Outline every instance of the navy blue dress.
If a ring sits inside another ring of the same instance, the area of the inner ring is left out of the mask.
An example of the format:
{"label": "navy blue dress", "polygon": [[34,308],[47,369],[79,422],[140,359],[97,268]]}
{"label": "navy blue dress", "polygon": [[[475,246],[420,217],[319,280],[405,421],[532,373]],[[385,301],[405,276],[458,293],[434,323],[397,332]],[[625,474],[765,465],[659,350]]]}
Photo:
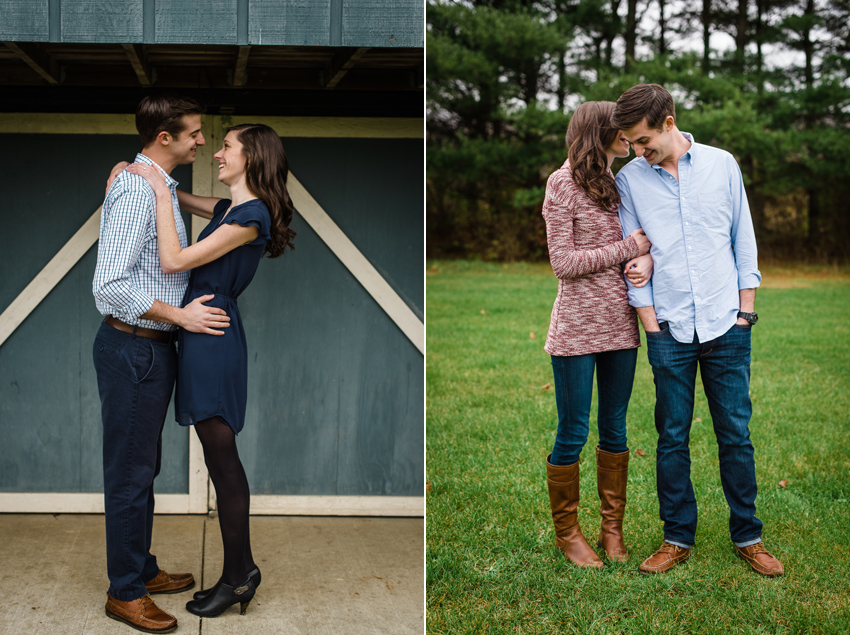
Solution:
{"label": "navy blue dress", "polygon": [[237,433],[243,428],[247,401],[247,348],[244,329],[236,300],[253,278],[270,236],[270,215],[266,205],[256,198],[236,206],[225,216],[231,201],[223,198],[215,207],[213,218],[199,236],[199,241],[210,235],[222,223],[258,227],[260,235],[251,243],[236,248],[218,259],[193,270],[183,301],[184,307],[198,297],[211,294],[216,296],[205,305],[223,309],[231,319],[222,336],[194,333],[180,329],[179,336],[177,390],[175,402],[176,418],[180,425],[192,425],[199,421],[217,416]]}

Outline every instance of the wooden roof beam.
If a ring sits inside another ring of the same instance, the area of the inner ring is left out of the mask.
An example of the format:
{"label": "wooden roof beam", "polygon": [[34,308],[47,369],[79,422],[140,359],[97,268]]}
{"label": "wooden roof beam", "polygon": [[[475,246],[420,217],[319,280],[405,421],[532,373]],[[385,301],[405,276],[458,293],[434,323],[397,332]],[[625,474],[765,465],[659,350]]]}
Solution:
{"label": "wooden roof beam", "polygon": [[367,47],[363,48],[344,49],[334,55],[330,63],[325,70],[325,77],[326,79],[325,88],[334,88],[350,69],[354,67],[359,60],[371,49]]}
{"label": "wooden roof beam", "polygon": [[246,78],[246,69],[251,46],[247,45],[240,45],[238,48],[238,53],[233,78],[233,83],[234,87],[244,86]]}
{"label": "wooden roof beam", "polygon": [[23,43],[9,42],[3,42],[14,54],[28,65],[50,84],[59,85],[59,80],[57,69],[57,65],[41,48],[36,45]]}
{"label": "wooden roof beam", "polygon": [[141,46],[137,44],[123,43],[122,46],[142,86],[147,87],[151,86],[152,82],[152,75],[150,66],[144,53]]}

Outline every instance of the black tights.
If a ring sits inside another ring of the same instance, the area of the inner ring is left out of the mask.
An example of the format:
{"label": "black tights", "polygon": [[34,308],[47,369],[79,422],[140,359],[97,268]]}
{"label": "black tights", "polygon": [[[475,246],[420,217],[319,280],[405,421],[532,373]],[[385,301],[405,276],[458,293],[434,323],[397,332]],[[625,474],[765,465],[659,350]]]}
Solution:
{"label": "black tights", "polygon": [[218,513],[224,553],[224,563],[221,581],[231,586],[237,586],[246,580],[250,571],[255,567],[250,547],[249,524],[250,491],[246,475],[238,455],[234,432],[228,425],[216,417],[197,422],[195,428],[203,447],[206,466],[216,491]]}

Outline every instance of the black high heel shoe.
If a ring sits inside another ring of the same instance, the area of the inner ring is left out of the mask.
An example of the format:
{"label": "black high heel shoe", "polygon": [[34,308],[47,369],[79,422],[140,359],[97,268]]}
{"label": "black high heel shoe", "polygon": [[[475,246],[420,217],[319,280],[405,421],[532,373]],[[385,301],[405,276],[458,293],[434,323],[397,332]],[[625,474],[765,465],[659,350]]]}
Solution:
{"label": "black high heel shoe", "polygon": [[[254,583],[255,590],[259,587],[261,582],[261,571],[256,567],[248,573],[248,576]],[[215,588],[218,583],[209,588],[194,593],[193,599],[200,600],[208,596]]]}
{"label": "black high heel shoe", "polygon": [[244,615],[256,591],[253,581],[250,577],[238,587],[233,587],[220,581],[214,586],[206,597],[200,600],[189,601],[186,605],[187,611],[201,617],[215,617],[220,615],[234,604],[239,603],[241,610],[240,614]]}

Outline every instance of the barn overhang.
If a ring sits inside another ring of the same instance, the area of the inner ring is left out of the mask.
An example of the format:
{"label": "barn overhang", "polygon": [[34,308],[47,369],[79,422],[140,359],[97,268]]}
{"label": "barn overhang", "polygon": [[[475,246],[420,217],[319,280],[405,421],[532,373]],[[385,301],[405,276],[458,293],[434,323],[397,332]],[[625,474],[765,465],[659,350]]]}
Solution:
{"label": "barn overhang", "polygon": [[212,114],[248,114],[364,116],[422,116],[424,75],[424,2],[408,0],[198,0],[191,3],[173,0],[7,0],[0,4],[0,110],[9,112],[77,112],[130,112],[146,91],[159,88],[178,89],[201,99]]}

